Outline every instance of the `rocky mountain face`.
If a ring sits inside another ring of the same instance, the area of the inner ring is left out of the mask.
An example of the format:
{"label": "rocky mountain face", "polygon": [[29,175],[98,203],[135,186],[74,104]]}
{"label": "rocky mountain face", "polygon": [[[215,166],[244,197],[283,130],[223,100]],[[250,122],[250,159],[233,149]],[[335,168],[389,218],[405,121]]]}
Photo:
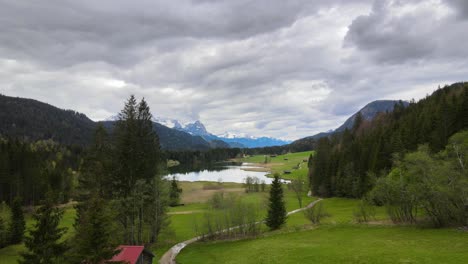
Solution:
{"label": "rocky mountain face", "polygon": [[181,131],[183,131],[195,136],[200,136],[206,140],[211,143],[216,142],[216,145],[220,146],[220,141],[226,143],[226,146],[236,148],[254,148],[258,147],[279,146],[285,145],[291,143],[288,141],[267,137],[255,137],[244,134],[237,134],[226,132],[220,135],[215,135],[207,131],[207,130],[203,123],[198,120],[192,123],[187,123],[183,125],[178,121],[173,119],[157,118],[156,117],[155,121]]}

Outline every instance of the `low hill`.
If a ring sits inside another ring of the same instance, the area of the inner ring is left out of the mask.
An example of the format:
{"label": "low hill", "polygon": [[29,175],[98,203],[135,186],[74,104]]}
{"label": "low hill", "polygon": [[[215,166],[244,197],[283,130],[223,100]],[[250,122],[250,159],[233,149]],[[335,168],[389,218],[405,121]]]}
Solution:
{"label": "low hill", "polygon": [[410,104],[408,102],[399,100],[377,100],[367,104],[357,112],[350,117],[340,126],[337,129],[326,132],[322,132],[315,135],[297,140],[292,143],[300,146],[306,144],[312,140],[317,140],[321,138],[330,136],[338,132],[342,132],[353,127],[355,122],[356,116],[360,113],[363,119],[367,121],[373,120],[379,113],[383,113],[392,112],[396,104],[399,104],[406,107]]}

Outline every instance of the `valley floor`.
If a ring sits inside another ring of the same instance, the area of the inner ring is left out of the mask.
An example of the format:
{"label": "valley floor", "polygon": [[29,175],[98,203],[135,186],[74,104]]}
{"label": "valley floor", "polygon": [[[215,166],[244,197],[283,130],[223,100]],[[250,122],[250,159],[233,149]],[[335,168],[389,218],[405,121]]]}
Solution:
{"label": "valley floor", "polygon": [[[256,239],[214,242],[198,242],[187,247],[177,257],[177,263],[352,263],[468,263],[468,233],[452,229],[424,229],[413,227],[387,225],[385,210],[376,206],[376,219],[372,225],[354,223],[353,213],[359,201],[353,199],[331,198],[320,201],[329,215],[319,226],[312,225],[302,213],[289,216],[287,223],[281,230],[270,232],[262,225],[264,232]],[[268,192],[260,192],[246,193],[242,184],[230,183],[192,182],[180,182],[183,192],[182,201],[185,205],[169,209],[170,225],[161,235],[159,241],[151,248],[156,256],[153,263],[158,263],[158,259],[173,245],[196,236],[194,222],[202,218],[210,209],[208,199],[216,192],[232,193],[242,197],[244,201],[260,204],[266,210]],[[283,175],[290,178],[307,176],[307,163],[303,160],[309,157],[311,152],[289,154],[276,157],[277,161],[272,167],[272,171],[281,173],[285,170],[292,170],[291,174]],[[13,245],[0,250],[0,264],[16,264],[20,251],[25,250],[23,245]],[[61,225],[69,228],[66,237],[70,237],[73,233],[72,225],[75,215],[73,208],[67,208]],[[300,207],[293,191],[285,187],[286,210],[291,211]],[[264,155],[246,158],[246,162],[261,163]],[[307,196],[303,193],[303,204],[307,205],[317,198]],[[31,220],[28,216],[26,225],[31,226]],[[299,163],[303,164],[296,169],[292,168]]]}

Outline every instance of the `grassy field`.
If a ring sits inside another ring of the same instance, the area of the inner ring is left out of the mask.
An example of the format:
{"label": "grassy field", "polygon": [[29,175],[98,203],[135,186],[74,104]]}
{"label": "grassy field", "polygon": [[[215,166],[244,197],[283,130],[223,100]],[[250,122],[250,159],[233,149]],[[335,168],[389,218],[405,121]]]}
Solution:
{"label": "grassy field", "polygon": [[[257,239],[253,239],[234,241],[208,242],[199,242],[189,246],[181,252],[177,259],[178,263],[468,263],[468,251],[466,247],[468,243],[468,233],[451,229],[425,229],[409,226],[398,226],[390,225],[383,207],[375,207],[375,219],[369,224],[357,224],[353,215],[359,204],[359,199],[329,198],[320,202],[330,216],[323,219],[320,226],[312,226],[302,213],[289,216],[287,223],[281,230],[265,233]],[[295,209],[298,205],[293,192],[286,190],[285,194],[288,211]],[[261,200],[262,193],[246,197],[246,199]],[[259,161],[261,157],[251,157],[249,162]],[[305,205],[315,198],[307,198]]]}
{"label": "grassy field", "polygon": [[[220,192],[231,193],[240,196],[244,201],[253,203],[264,204],[266,205],[268,197],[268,192],[250,193],[246,193],[242,184],[234,183],[222,183],[221,187],[217,183],[199,182],[181,182],[180,184],[183,190],[182,197],[183,206],[169,208],[170,226],[161,235],[158,243],[154,245],[152,249],[157,256],[154,263],[157,263],[159,257],[172,246],[177,243],[191,238],[195,236],[194,221],[201,218],[209,208],[207,201],[215,192]],[[24,245],[13,245],[0,249],[0,264],[16,264],[19,257],[19,253],[25,250]],[[69,229],[64,238],[65,239],[69,238],[74,234],[73,225],[75,217],[75,210],[70,206],[66,208],[64,216],[60,225]],[[285,188],[286,204],[287,210],[290,211],[299,208],[297,200],[293,192]],[[298,218],[294,221],[290,221],[291,227],[305,224],[307,220]],[[27,228],[31,227],[33,223],[31,216],[27,214],[26,217]],[[312,202],[313,198],[303,196],[303,203],[305,204]]]}
{"label": "grassy field", "polygon": [[177,258],[177,262],[182,264],[187,263],[465,263],[468,259],[468,234],[460,231],[444,229],[436,230],[427,230],[408,227],[372,226],[348,225],[324,225],[315,229],[298,232],[284,233],[263,237],[258,239],[229,242],[221,242],[199,243],[187,247]]}
{"label": "grassy field", "polygon": [[[206,190],[206,183],[198,182],[182,182],[183,191],[182,200],[186,205],[170,208],[169,212],[171,222],[169,228],[161,235],[160,240],[152,249],[159,258],[161,255],[171,247],[179,242],[189,239],[197,235],[194,226],[194,222],[199,221],[205,212],[209,211],[209,206],[206,201],[211,197],[205,194],[209,191],[212,196],[212,190]],[[264,192],[246,193],[241,184],[231,183],[223,183],[223,189],[215,190],[219,192],[232,193],[240,196],[243,201],[252,203],[265,204],[265,216],[266,214],[266,206],[268,198],[268,192]],[[293,192],[285,188],[285,197],[286,207],[289,212],[300,207],[295,195]],[[301,213],[300,218],[294,218],[294,221],[290,221],[290,227],[302,226],[308,222]],[[315,198],[303,196],[303,204],[305,205],[313,201]],[[195,203],[191,203],[192,200],[186,197],[192,197],[195,193],[204,199],[198,198]]]}
{"label": "grassy field", "polygon": [[[234,241],[212,242],[201,242],[191,245],[182,251],[177,259],[178,263],[467,263],[468,257],[468,233],[451,229],[424,229],[408,226],[399,226],[376,224],[358,224],[354,221],[353,212],[360,201],[352,199],[332,198],[321,201],[325,209],[330,216],[324,219],[320,226],[312,226],[301,213],[290,216],[285,227],[278,231],[269,232],[257,239]],[[384,208],[376,207],[376,220],[386,220]]]}
{"label": "grassy field", "polygon": [[[313,151],[305,151],[307,152],[288,153],[283,155],[279,155],[275,157],[267,157],[268,163],[264,163],[265,159],[265,155],[258,155],[247,157],[242,159],[243,162],[256,163],[263,167],[267,168],[271,173],[271,175],[276,173],[280,174],[282,179],[294,179],[300,176],[305,179],[307,175],[308,169],[306,160],[308,160]],[[285,174],[284,171],[290,171],[290,174]]]}

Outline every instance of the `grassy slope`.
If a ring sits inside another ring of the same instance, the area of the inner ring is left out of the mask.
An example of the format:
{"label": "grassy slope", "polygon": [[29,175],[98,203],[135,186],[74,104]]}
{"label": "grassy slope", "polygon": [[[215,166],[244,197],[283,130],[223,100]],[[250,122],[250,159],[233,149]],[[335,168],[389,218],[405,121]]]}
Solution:
{"label": "grassy slope", "polygon": [[468,235],[459,231],[443,229],[437,230],[424,230],[408,227],[363,226],[352,225],[325,225],[316,229],[299,232],[285,233],[266,237],[255,240],[249,240],[230,242],[206,243],[198,243],[185,249],[177,259],[178,263],[327,263],[465,263],[468,259],[468,252],[466,248],[468,241]]}
{"label": "grassy slope", "polygon": [[[317,228],[310,230],[310,226],[304,216],[300,213],[289,217],[287,225],[281,230],[268,233],[256,240],[245,240],[230,242],[219,242],[197,243],[186,248],[177,258],[178,263],[342,263],[468,263],[468,252],[466,248],[468,241],[468,233],[450,229],[423,229],[405,226],[361,225],[353,223],[353,211],[359,201],[351,199],[332,198],[322,201],[330,217],[323,220],[323,224]],[[376,208],[376,220],[386,219],[383,208]]]}
{"label": "grassy slope", "polygon": [[[307,152],[290,153],[270,158],[270,162],[265,165],[271,167],[271,174],[278,173],[281,175],[281,178],[288,179],[294,179],[301,175],[305,179],[307,175],[308,170],[307,166],[307,162],[302,161],[308,159],[310,155],[314,151],[305,151]],[[257,163],[262,164],[265,159],[265,155],[254,155],[256,156],[247,157],[241,160],[244,162],[253,163]],[[284,174],[285,169],[291,171],[291,174]],[[300,169],[292,169],[299,164]]]}

